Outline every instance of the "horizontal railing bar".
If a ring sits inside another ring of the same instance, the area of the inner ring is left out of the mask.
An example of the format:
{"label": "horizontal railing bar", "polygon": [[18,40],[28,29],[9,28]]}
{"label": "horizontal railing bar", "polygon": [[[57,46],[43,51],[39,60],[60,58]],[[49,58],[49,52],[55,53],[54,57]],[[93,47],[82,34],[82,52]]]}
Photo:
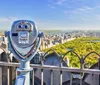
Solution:
{"label": "horizontal railing bar", "polygon": [[17,67],[21,64],[19,63],[17,63],[5,62],[0,61],[0,66],[8,66]]}
{"label": "horizontal railing bar", "polygon": [[[52,70],[59,70],[71,72],[76,72],[83,73],[81,72],[87,73],[96,74],[100,74],[100,70],[96,69],[84,69],[76,68],[66,67],[62,67],[54,66],[46,65],[40,66],[42,65],[31,64],[30,66],[33,68],[41,69]],[[0,62],[0,66],[10,66],[17,67],[21,64],[17,63],[10,63],[4,62]]]}

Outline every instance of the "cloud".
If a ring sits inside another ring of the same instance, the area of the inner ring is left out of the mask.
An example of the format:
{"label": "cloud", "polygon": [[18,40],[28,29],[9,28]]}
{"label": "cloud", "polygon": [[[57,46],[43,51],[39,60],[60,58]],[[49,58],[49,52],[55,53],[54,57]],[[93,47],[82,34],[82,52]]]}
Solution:
{"label": "cloud", "polygon": [[76,27],[87,29],[99,29],[100,27],[100,23],[99,25],[100,19],[100,6],[91,6],[93,7],[87,6],[84,6],[70,10],[67,10],[67,9],[64,11],[63,11],[66,16],[66,19],[69,20],[69,21],[72,25],[73,27],[77,26]]}
{"label": "cloud", "polygon": [[51,4],[48,4],[48,7],[53,9],[57,8],[53,5]]}
{"label": "cloud", "polygon": [[67,10],[63,11],[66,16],[70,19],[73,20],[78,20],[76,21],[80,20],[78,21],[84,21],[84,23],[87,22],[94,22],[95,24],[96,21],[100,21],[100,9],[99,11],[100,7],[100,6],[88,7],[90,6],[82,6],[82,7],[71,10]]}
{"label": "cloud", "polygon": [[54,4],[61,5],[68,0],[47,0],[52,4]]}
{"label": "cloud", "polygon": [[18,18],[16,17],[10,17],[6,18],[4,17],[0,17],[0,23],[10,23],[16,20],[18,20]]}
{"label": "cloud", "polygon": [[78,13],[76,14],[84,12],[85,13],[90,13],[94,8],[87,6],[82,6],[82,7],[71,10],[64,10],[64,14],[73,14]]}
{"label": "cloud", "polygon": [[22,18],[18,17],[14,17],[8,16],[10,17],[0,17],[0,30],[10,30],[11,27],[13,22],[17,20],[21,20],[25,19],[28,20],[26,19],[31,20],[33,19],[29,17],[25,18],[27,17],[20,17]]}
{"label": "cloud", "polygon": [[84,6],[81,8],[76,9],[76,11],[85,12],[89,12],[94,8],[92,8],[88,6]]}
{"label": "cloud", "polygon": [[13,22],[14,21],[19,19],[16,17],[0,17],[0,30],[5,30],[3,31],[7,30],[10,30],[11,26]]}
{"label": "cloud", "polygon": [[69,0],[48,0],[49,4],[48,2],[48,7],[53,9],[57,7],[58,6],[64,6],[65,2]]}
{"label": "cloud", "polygon": [[[30,17],[27,18],[27,19],[23,17],[24,18],[12,17],[6,17],[8,18],[4,17],[0,17],[0,30],[5,30],[3,31],[8,30],[10,30],[13,22],[17,20],[21,20],[25,19],[28,20],[26,19],[34,21],[32,20],[34,20],[35,26],[36,24],[37,29],[41,30],[44,29],[49,29],[47,30],[51,29],[55,29],[56,28],[57,30],[58,25],[50,21],[45,21],[37,19],[34,19]],[[60,29],[59,27],[58,29]]]}
{"label": "cloud", "polygon": [[56,0],[55,3],[55,4],[60,5],[61,5],[68,0]]}
{"label": "cloud", "polygon": [[50,21],[45,21],[39,20],[35,20],[35,23],[38,29],[40,30],[45,29],[49,30],[50,29],[54,29],[56,27],[57,28],[58,27],[57,24],[54,23]]}
{"label": "cloud", "polygon": [[4,22],[8,22],[10,21],[6,18],[0,18],[0,23]]}

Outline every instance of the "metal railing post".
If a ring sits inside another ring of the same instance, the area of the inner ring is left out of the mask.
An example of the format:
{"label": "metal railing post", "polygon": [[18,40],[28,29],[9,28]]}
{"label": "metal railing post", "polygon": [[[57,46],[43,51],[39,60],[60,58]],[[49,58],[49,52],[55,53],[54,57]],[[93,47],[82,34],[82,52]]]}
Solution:
{"label": "metal railing post", "polygon": [[62,69],[60,72],[60,85],[62,85]]}
{"label": "metal railing post", "polygon": [[[60,85],[62,85],[62,69],[60,71]],[[63,65],[62,60],[62,56],[60,56],[60,67],[62,68],[62,63]]]}
{"label": "metal railing post", "polygon": [[10,68],[10,77],[9,75],[10,79],[10,85],[12,85],[12,67],[8,67]]}
{"label": "metal railing post", "polygon": [[41,69],[41,85],[43,85],[43,69]]}
{"label": "metal railing post", "polygon": [[[83,56],[80,60],[80,66],[81,64],[80,69],[83,69],[84,60]],[[80,73],[80,85],[82,85],[83,81],[82,82],[83,73],[84,72]]]}
{"label": "metal railing post", "polygon": [[[2,66],[0,66],[0,85],[2,85]],[[1,60],[1,53],[0,55],[0,62]]]}
{"label": "metal railing post", "polygon": [[7,74],[8,72],[7,77],[8,80],[7,81],[8,85],[12,85],[10,83],[10,67],[8,65]]}
{"label": "metal railing post", "polygon": [[[16,77],[18,76],[18,74],[16,69]],[[16,68],[17,69],[17,68]]]}
{"label": "metal railing post", "polygon": [[53,85],[53,70],[50,70],[51,82],[51,84],[49,85]]}
{"label": "metal railing post", "polygon": [[0,85],[2,85],[2,67],[0,65]]}
{"label": "metal railing post", "polygon": [[[100,58],[98,58],[98,68],[100,71]],[[100,85],[100,73],[99,75],[99,85]]]}
{"label": "metal railing post", "polygon": [[72,85],[72,79],[73,81],[72,73],[70,73],[70,85]]}
{"label": "metal railing post", "polygon": [[95,75],[91,74],[92,78],[92,80],[91,85],[94,85],[94,77],[93,76]]}
{"label": "metal railing post", "polygon": [[[41,85],[43,85],[44,76],[43,75],[43,69],[41,69]],[[41,54],[41,65],[42,67],[44,62],[43,61],[43,54]]]}
{"label": "metal railing post", "polygon": [[32,85],[34,85],[34,70],[33,68],[32,75]]}
{"label": "metal railing post", "polygon": [[80,84],[81,85],[82,85],[82,74],[81,72]]}

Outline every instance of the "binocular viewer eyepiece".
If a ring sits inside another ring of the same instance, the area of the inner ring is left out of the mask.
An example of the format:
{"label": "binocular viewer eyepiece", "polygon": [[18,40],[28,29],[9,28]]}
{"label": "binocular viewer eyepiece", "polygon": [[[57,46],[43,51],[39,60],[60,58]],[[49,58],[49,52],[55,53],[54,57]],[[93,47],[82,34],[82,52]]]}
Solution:
{"label": "binocular viewer eyepiece", "polygon": [[35,26],[34,22],[26,20],[18,20],[20,21],[15,21],[12,26],[10,33],[10,38],[12,43],[16,45],[17,47],[21,48],[25,48],[29,47],[34,44],[34,43],[36,40],[38,36],[38,31]]}
{"label": "binocular viewer eyepiece", "polygon": [[38,50],[41,42],[40,39],[41,36],[43,36],[43,33],[39,33],[36,27],[34,22],[29,20],[19,20],[14,22],[13,23],[11,29],[11,30],[8,36],[9,36],[9,39],[7,39],[11,42],[9,43],[11,47],[15,53],[16,55],[17,53],[19,58],[20,56],[20,59],[27,58],[31,55],[33,55],[37,48]]}

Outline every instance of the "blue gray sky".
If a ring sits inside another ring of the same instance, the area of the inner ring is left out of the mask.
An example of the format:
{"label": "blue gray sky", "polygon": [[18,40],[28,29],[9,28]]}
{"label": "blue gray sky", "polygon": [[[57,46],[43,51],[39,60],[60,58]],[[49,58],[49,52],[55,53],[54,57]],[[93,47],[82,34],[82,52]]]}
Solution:
{"label": "blue gray sky", "polygon": [[34,21],[37,26],[38,29],[43,30],[41,29],[49,30],[53,29],[54,30],[99,30],[100,28],[100,0],[0,0],[0,30],[10,30],[11,26],[11,25],[13,22],[13,21],[21,19],[26,19]]}

